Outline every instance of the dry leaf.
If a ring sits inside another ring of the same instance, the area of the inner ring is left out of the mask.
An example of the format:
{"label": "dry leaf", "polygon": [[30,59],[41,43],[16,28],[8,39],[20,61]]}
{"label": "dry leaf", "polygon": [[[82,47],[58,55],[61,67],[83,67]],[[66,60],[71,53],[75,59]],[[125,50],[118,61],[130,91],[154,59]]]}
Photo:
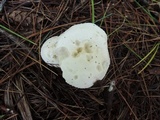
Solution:
{"label": "dry leaf", "polygon": [[8,15],[8,18],[14,22],[21,23],[22,26],[28,26],[32,25],[33,21],[36,20],[36,24],[41,23],[39,22],[43,21],[43,17],[38,15],[39,14],[33,13],[31,13],[27,11],[16,10],[12,12]]}

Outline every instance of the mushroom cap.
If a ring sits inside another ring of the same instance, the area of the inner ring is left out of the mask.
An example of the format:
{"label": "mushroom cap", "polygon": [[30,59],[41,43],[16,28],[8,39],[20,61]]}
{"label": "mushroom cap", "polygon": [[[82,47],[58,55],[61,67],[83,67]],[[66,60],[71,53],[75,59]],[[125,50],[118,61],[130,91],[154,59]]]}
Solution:
{"label": "mushroom cap", "polygon": [[56,53],[55,52],[56,47],[58,40],[58,36],[55,36],[50,38],[46,41],[45,41],[41,48],[41,56],[44,61],[49,65],[52,66],[59,67],[59,64]]}
{"label": "mushroom cap", "polygon": [[80,88],[88,88],[92,86],[97,80],[102,80],[105,75],[109,67],[110,63],[110,59],[108,51],[107,40],[107,35],[101,28],[96,25],[92,23],[84,23],[82,24],[78,24],[71,27],[62,34],[59,36],[59,40],[56,47],[57,48],[55,52],[58,57],[59,64],[61,69],[63,73],[63,77],[67,83],[75,87]]}

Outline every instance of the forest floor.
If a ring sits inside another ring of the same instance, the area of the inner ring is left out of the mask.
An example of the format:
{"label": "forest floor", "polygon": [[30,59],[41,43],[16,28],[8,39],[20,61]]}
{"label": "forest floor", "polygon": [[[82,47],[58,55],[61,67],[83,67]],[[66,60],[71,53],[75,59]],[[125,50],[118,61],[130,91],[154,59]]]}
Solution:
{"label": "forest floor", "polygon": [[[160,2],[156,0],[94,0],[94,17],[92,10],[92,5],[90,0],[7,0],[5,4],[1,6],[2,9],[0,13],[0,119],[5,120],[158,120],[160,117],[160,52],[159,48],[160,44]],[[102,81],[98,81],[95,85],[87,89],[79,89],[68,85],[62,77],[62,73],[60,69],[48,66],[40,57],[40,48],[45,40],[53,36],[59,35],[71,26],[79,23],[92,22],[93,18],[95,18],[95,23],[105,31],[108,35],[108,39],[109,51],[111,59],[111,63],[108,71],[105,77]],[[111,92],[108,91],[111,80],[115,82],[114,90]]]}

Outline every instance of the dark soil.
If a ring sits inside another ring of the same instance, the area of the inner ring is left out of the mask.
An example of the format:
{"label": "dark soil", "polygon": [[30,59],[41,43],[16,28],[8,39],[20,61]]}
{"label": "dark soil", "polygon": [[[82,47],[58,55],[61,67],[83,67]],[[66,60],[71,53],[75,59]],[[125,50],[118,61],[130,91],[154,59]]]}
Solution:
{"label": "dark soil", "polygon": [[[139,61],[151,51],[156,44],[160,44],[160,3],[149,0],[112,0],[112,3],[108,0],[95,0],[95,16],[96,24],[105,30],[109,37],[108,41],[111,60],[111,64],[106,76],[102,81],[98,81],[94,86],[88,89],[78,89],[68,85],[62,77],[60,69],[48,66],[40,57],[40,47],[45,40],[55,35],[59,35],[72,25],[79,23],[92,22],[91,1],[89,0],[7,0],[0,14],[0,24],[36,43],[36,45],[20,38],[0,28],[0,119],[7,120],[159,120],[160,116],[160,51],[157,46],[157,53],[155,50],[143,61],[134,67]],[[108,92],[108,86],[111,81],[116,81],[116,85],[113,92]],[[155,51],[156,53],[151,62],[149,62]],[[150,64],[142,71],[141,71],[148,62]]]}

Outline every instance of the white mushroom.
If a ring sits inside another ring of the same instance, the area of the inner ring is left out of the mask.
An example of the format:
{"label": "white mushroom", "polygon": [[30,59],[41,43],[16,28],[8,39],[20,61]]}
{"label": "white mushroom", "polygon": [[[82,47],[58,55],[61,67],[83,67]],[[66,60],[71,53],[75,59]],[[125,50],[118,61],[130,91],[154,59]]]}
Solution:
{"label": "white mushroom", "polygon": [[55,50],[58,40],[58,36],[55,36],[51,38],[46,41],[45,42],[42,46],[41,49],[41,56],[44,61],[49,65],[52,66],[59,67],[59,63],[57,59],[57,55],[55,53],[56,48]]}
{"label": "white mushroom", "polygon": [[63,77],[67,83],[75,87],[80,88],[88,88],[92,86],[97,80],[102,80],[104,77],[109,67],[110,63],[110,59],[108,51],[107,39],[107,35],[106,34],[101,28],[96,25],[92,23],[85,23],[81,24],[78,24],[71,27],[58,37],[58,42],[56,43],[56,47],[53,47],[54,55],[52,52],[52,56],[55,55],[57,56],[56,61],[55,58],[53,64],[57,63],[61,69],[63,73]]}

